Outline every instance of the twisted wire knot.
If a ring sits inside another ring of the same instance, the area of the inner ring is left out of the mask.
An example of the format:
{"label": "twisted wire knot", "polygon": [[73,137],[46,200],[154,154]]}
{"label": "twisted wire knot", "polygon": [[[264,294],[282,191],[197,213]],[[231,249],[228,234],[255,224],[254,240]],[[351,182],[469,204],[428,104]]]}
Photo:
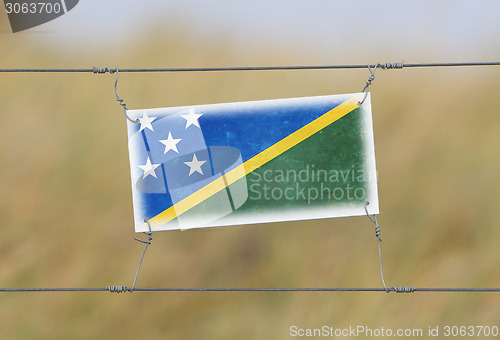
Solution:
{"label": "twisted wire knot", "polygon": [[111,69],[107,67],[93,67],[92,71],[93,71],[94,74],[100,73],[99,74],[109,73],[112,74],[118,71],[115,70],[117,69]]}
{"label": "twisted wire knot", "polygon": [[379,221],[376,221],[375,232],[375,236],[377,237],[378,241],[380,241],[381,243],[382,240],[380,236],[381,232],[380,225],[378,222]]}
{"label": "twisted wire knot", "polygon": [[372,82],[375,78],[375,73],[376,69],[382,64],[376,64],[373,69],[369,66],[368,67],[369,70],[371,74],[370,75],[362,91],[363,94],[364,92],[364,96],[362,100],[358,102],[358,105],[361,106],[364,102],[365,101],[368,94],[368,89]]}
{"label": "twisted wire knot", "polygon": [[147,240],[142,240],[138,238],[135,238],[133,239],[137,241],[148,245],[151,244],[152,238],[153,240],[152,236],[152,232],[143,232],[143,234],[147,235]]}
{"label": "twisted wire knot", "polygon": [[365,86],[363,90],[364,93],[366,89],[370,86],[371,86],[372,82],[375,78],[375,75],[373,74],[371,74],[365,84]]}
{"label": "twisted wire knot", "polygon": [[[416,288],[414,286],[412,287],[392,287],[392,290],[397,293],[414,293],[414,292]],[[388,294],[390,291],[391,290],[387,290]]]}
{"label": "twisted wire knot", "polygon": [[359,104],[361,106],[364,102],[366,98],[368,93],[368,89],[372,84],[372,82],[375,78],[375,72],[377,68],[388,69],[402,69],[404,66],[404,59],[402,62],[388,63],[377,63],[372,69],[370,65],[368,65],[368,68],[371,74],[366,82],[364,87],[362,91],[365,94],[362,100],[358,102],[358,106]]}
{"label": "twisted wire knot", "polygon": [[389,63],[380,64],[379,67],[381,67],[383,69],[402,69],[404,66],[404,61],[401,62]]}
{"label": "twisted wire knot", "polygon": [[114,293],[119,293],[131,291],[125,286],[109,286],[108,289],[109,292]]}
{"label": "twisted wire knot", "polygon": [[369,202],[365,202],[364,208],[367,215],[371,222],[375,224],[375,235],[380,243],[382,240],[380,236],[381,234],[380,224],[377,219],[375,215],[374,214],[372,218],[368,212],[367,207],[369,204]]}
{"label": "twisted wire knot", "polygon": [[362,92],[365,92],[368,88],[368,87],[372,85],[372,82],[375,78],[375,71],[379,64],[378,64],[372,69],[374,70],[370,69],[371,74],[365,84],[365,87],[364,87]]}

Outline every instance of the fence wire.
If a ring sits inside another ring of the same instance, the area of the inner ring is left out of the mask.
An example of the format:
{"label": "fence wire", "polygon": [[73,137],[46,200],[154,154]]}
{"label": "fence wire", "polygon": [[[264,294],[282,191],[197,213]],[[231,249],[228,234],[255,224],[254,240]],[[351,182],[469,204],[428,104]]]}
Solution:
{"label": "fence wire", "polygon": [[[82,68],[6,68],[0,69],[0,73],[92,73],[97,74],[125,72],[211,72],[236,71],[307,70],[361,69],[373,69],[377,68],[386,69],[420,68],[437,67],[465,67],[488,66],[500,66],[500,62],[458,62],[436,63],[407,63],[403,62],[392,63],[360,64],[326,65],[269,66],[208,67],[149,68],[114,68],[104,67]],[[113,293],[138,292],[357,292],[412,293],[452,292],[473,293],[500,293],[500,288],[421,288],[413,287],[369,288],[233,288],[177,288],[173,287],[157,288],[149,287],[143,288],[135,287],[135,279],[132,288],[125,286],[109,286],[105,288],[0,288],[0,293],[55,292],[109,292]]]}
{"label": "fence wire", "polygon": [[189,67],[167,68],[116,68],[104,67],[82,68],[1,68],[0,72],[7,73],[94,73],[113,73],[117,71],[122,72],[202,72],[229,71],[257,71],[280,70],[322,70],[345,69],[364,69],[378,67],[384,69],[418,68],[433,67],[455,67],[478,66],[500,66],[500,62],[459,62],[437,63],[411,63],[398,62],[394,63],[358,64],[328,65],[307,65],[285,66],[247,66],[225,67]]}
{"label": "fence wire", "polygon": [[155,288],[144,288],[136,287],[132,289],[122,286],[111,286],[104,288],[0,288],[0,293],[27,292],[113,292],[111,293],[134,292],[381,292],[388,293],[392,292],[399,293],[415,293],[420,292],[424,293],[437,292],[459,292],[478,293],[493,292],[500,293],[500,288],[428,288],[406,287],[400,287],[396,290],[392,290],[388,291],[384,288],[177,288],[173,287]]}

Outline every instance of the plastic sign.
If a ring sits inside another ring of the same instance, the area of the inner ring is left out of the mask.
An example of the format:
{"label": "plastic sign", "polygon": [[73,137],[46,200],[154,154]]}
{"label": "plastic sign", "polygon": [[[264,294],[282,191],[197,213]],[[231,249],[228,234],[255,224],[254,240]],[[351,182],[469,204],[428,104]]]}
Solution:
{"label": "plastic sign", "polygon": [[344,95],[286,99],[127,111],[128,115],[139,123],[128,122],[129,147],[135,227],[136,232],[148,231],[147,219],[153,231],[182,229],[364,215],[364,203],[370,201],[370,213],[378,213],[378,200],[370,96],[359,106],[364,94]]}

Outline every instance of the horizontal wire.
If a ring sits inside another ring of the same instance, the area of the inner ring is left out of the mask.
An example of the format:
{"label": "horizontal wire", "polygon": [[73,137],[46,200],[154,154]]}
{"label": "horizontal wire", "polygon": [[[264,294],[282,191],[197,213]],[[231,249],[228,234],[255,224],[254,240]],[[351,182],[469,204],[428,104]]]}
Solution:
{"label": "horizontal wire", "polygon": [[188,72],[233,71],[255,71],[278,70],[314,70],[337,69],[359,69],[372,68],[378,65],[384,69],[391,69],[433,67],[450,67],[473,66],[500,66],[500,62],[457,62],[455,63],[389,63],[369,64],[337,65],[311,65],[289,66],[254,66],[232,67],[192,67],[170,68],[82,68],[77,69],[67,68],[54,68],[50,69],[34,68],[22,68],[0,69],[0,72],[23,73],[45,73],[55,72],[62,73],[89,73],[107,73],[105,72],[113,73],[117,70],[120,72]]}
{"label": "horizontal wire", "polygon": [[[4,73],[85,73],[89,72],[94,73],[137,72],[190,72],[223,71],[255,71],[278,70],[356,69],[373,68],[378,67],[385,69],[419,68],[428,67],[452,67],[475,66],[500,66],[500,62],[470,62],[448,63],[418,63],[408,64],[404,63],[399,63],[340,65],[313,65],[291,66],[272,66],[238,67],[160,68],[108,68],[72,69],[68,68],[38,69],[33,68],[19,69],[0,69]],[[153,292],[387,292],[405,293],[422,292],[500,292],[500,288],[428,288],[400,287],[387,290],[383,288],[134,288],[130,289],[124,286],[111,286],[106,288],[0,288],[0,292],[112,292],[130,292],[134,291]]]}
{"label": "horizontal wire", "polygon": [[[153,292],[388,292],[383,288],[139,288],[135,287],[132,291]],[[105,288],[0,288],[0,292],[119,292],[132,292],[126,287],[120,287],[120,290],[114,290],[112,286]],[[412,291],[392,291],[398,293],[429,292],[496,292],[500,293],[500,288],[412,288]]]}

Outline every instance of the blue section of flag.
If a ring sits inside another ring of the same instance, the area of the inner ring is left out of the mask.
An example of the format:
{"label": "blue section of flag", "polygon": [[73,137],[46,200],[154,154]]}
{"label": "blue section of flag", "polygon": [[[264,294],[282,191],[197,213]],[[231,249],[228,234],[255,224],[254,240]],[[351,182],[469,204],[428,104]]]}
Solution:
{"label": "blue section of flag", "polygon": [[149,219],[159,214],[173,205],[172,201],[169,194],[164,194],[141,192],[137,192],[139,201],[135,211],[140,211],[140,216],[136,216],[136,224],[141,224],[144,219]]}
{"label": "blue section of flag", "polygon": [[[187,120],[181,116],[189,114],[187,110],[184,110],[175,114],[171,114],[161,117],[157,117],[152,124],[154,131],[146,128],[141,132],[145,137],[145,144],[151,153],[149,157],[157,163],[162,163],[199,150],[205,149],[206,145],[204,139],[203,134],[199,126],[191,125],[186,128]],[[172,136],[172,139],[182,139],[176,144],[177,152],[171,149],[166,152],[166,146],[161,141],[168,140],[169,134]],[[140,130],[140,125],[137,123],[137,129]]]}
{"label": "blue section of flag", "polygon": [[[187,197],[201,188],[211,180],[212,175],[209,156],[207,149],[203,149],[177,158],[165,163],[167,183],[172,201],[174,204]],[[203,163],[197,168],[193,166],[193,171],[188,164],[192,163],[194,158]]]}
{"label": "blue section of flag", "polygon": [[200,125],[203,129],[206,145],[228,145],[239,149],[242,155],[243,161],[246,161],[320,116],[340,104],[343,101],[327,101],[318,105],[312,106],[308,103],[301,102],[295,103],[282,102],[278,105],[256,108],[249,106],[240,108],[234,112],[232,108],[220,109],[212,113],[212,109],[205,109],[204,114],[200,119]]}
{"label": "blue section of flag", "polygon": [[[154,118],[151,123],[151,128],[143,124],[135,124],[130,142],[135,149],[135,164],[132,168],[132,174],[135,179],[133,184],[138,193],[142,214],[146,219],[155,216],[174,204],[193,193],[204,185],[198,182],[203,179],[211,176],[210,166],[207,149],[202,132],[199,126],[189,122],[184,116],[189,115],[192,110],[181,110],[177,112],[156,116],[152,115],[148,118]],[[201,174],[196,171],[189,176],[190,168],[185,162],[191,162],[195,153],[200,161],[206,162],[200,170],[208,170]],[[151,163],[151,168],[146,166]]]}

